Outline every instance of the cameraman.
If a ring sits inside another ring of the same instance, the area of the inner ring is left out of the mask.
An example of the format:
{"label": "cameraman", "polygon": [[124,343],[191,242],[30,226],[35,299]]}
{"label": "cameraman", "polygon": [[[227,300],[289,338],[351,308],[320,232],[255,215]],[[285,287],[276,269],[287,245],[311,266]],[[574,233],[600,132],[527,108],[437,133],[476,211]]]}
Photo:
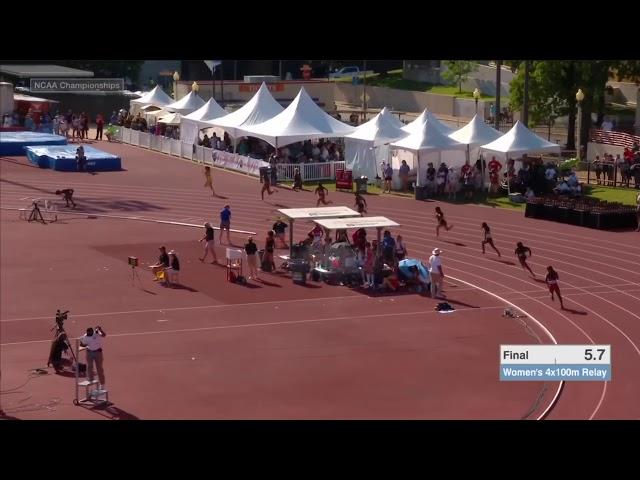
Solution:
{"label": "cameraman", "polygon": [[88,328],[85,335],[80,338],[80,343],[87,348],[87,373],[88,379],[91,383],[94,378],[94,373],[93,366],[95,362],[100,384],[99,389],[105,389],[105,379],[103,367],[102,338],[107,336],[106,335],[99,325],[95,329],[95,332],[93,328]]}

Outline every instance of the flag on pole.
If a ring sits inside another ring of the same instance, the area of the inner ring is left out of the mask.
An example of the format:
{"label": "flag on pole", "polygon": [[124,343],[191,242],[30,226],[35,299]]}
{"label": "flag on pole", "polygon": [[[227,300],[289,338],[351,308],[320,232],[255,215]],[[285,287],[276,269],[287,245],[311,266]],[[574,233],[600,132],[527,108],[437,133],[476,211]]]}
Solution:
{"label": "flag on pole", "polygon": [[216,67],[220,65],[223,62],[220,60],[204,60],[204,62],[212,73],[215,71]]}

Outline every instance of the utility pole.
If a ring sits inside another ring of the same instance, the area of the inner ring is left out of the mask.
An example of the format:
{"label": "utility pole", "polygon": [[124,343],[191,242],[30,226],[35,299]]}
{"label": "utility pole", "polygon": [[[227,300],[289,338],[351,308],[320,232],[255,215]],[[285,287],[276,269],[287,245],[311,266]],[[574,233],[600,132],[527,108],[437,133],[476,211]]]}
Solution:
{"label": "utility pole", "polygon": [[500,110],[501,88],[501,71],[502,61],[497,59],[496,64],[496,93],[495,95],[496,99],[495,104],[494,127],[497,131],[499,128],[499,120],[501,109]]}
{"label": "utility pole", "polygon": [[363,123],[366,122],[367,99],[366,94],[366,60],[363,60]]}
{"label": "utility pole", "polygon": [[522,121],[524,125],[528,127],[529,109],[529,90],[530,68],[530,62],[527,60],[525,63],[524,89],[523,109],[522,114]]}

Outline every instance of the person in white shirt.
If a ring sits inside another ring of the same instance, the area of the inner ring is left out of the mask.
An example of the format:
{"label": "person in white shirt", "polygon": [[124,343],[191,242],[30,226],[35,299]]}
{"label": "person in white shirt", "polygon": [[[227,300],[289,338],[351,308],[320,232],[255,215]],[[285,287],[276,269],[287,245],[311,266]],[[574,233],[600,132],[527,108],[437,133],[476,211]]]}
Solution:
{"label": "person in white shirt", "polygon": [[81,345],[85,346],[87,350],[87,375],[90,382],[93,382],[94,378],[94,361],[97,371],[101,390],[105,388],[105,378],[103,366],[102,338],[107,336],[100,326],[95,327],[95,332],[93,328],[88,328],[85,335],[80,338]]}
{"label": "person in white shirt", "polygon": [[442,298],[443,283],[444,275],[441,262],[440,255],[442,252],[439,248],[435,248],[432,252],[432,255],[429,259],[429,265],[431,285],[431,298]]}

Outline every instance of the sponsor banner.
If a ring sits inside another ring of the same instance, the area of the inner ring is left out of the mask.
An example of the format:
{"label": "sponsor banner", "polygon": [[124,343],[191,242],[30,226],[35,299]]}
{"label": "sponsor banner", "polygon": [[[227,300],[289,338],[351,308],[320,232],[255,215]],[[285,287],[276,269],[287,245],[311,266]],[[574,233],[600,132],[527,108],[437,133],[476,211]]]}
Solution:
{"label": "sponsor banner", "polygon": [[219,167],[242,172],[255,176],[259,176],[259,169],[262,167],[269,167],[268,163],[261,160],[248,157],[228,152],[213,150],[212,155],[213,165]]}

